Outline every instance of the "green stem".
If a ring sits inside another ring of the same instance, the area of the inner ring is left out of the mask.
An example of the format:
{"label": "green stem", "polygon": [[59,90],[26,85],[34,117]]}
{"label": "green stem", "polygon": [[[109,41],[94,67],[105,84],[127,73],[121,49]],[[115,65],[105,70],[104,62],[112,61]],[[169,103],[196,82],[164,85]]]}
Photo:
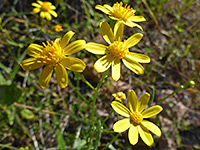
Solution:
{"label": "green stem", "polygon": [[94,111],[97,98],[98,92],[98,91],[100,88],[104,80],[108,74],[109,70],[109,69],[105,72],[103,72],[102,76],[96,88],[95,87],[95,92],[93,97],[92,108],[91,117],[93,127],[94,125]]}
{"label": "green stem", "polygon": [[191,81],[193,81],[199,77],[200,77],[200,72],[196,75],[198,76],[196,76],[189,81],[182,85],[173,92],[162,99],[156,103],[158,105],[165,101],[165,100],[173,95],[183,89],[184,89],[190,88],[191,84]]}

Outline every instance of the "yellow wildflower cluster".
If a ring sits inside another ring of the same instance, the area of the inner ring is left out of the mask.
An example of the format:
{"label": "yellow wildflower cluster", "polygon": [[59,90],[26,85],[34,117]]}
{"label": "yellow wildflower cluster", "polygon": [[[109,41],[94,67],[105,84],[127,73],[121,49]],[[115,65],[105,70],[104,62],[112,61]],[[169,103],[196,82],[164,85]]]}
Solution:
{"label": "yellow wildflower cluster", "polygon": [[[124,25],[131,27],[137,27],[142,30],[143,30],[141,26],[135,23],[145,21],[144,17],[135,15],[136,11],[128,5],[123,6],[122,2],[116,2],[112,7],[106,4],[102,6],[97,4],[95,8],[109,15],[110,19],[116,20],[113,30],[106,21],[100,22],[100,31],[103,38],[107,43],[106,45],[90,42],[86,43],[86,40],[79,40],[69,43],[70,40],[75,33],[72,31],[68,31],[62,38],[58,38],[53,41],[42,42],[42,45],[31,43],[26,50],[27,54],[32,57],[22,61],[20,65],[25,71],[38,69],[39,68],[44,67],[39,78],[39,83],[42,88],[47,88],[54,70],[55,71],[57,83],[61,88],[65,88],[68,84],[68,75],[66,69],[76,72],[83,72],[86,67],[85,63],[81,60],[77,58],[68,56],[84,49],[91,53],[103,56],[96,61],[93,68],[98,72],[104,72],[110,68],[111,68],[111,75],[114,81],[118,81],[120,79],[121,71],[121,61],[129,69],[133,72],[139,75],[144,74],[144,67],[139,63],[149,63],[150,59],[148,56],[130,51],[130,48],[136,45],[143,37],[143,33],[135,33],[127,39],[123,39],[124,29]],[[137,97],[134,91],[130,90],[128,93],[127,97],[129,109],[124,106],[122,100],[126,100],[126,96],[123,92],[119,92],[113,95],[115,99],[111,105],[112,107],[117,113],[126,118],[116,122],[113,127],[115,132],[123,132],[129,128],[128,137],[131,144],[134,145],[138,142],[138,136],[140,136],[145,143],[150,147],[153,143],[153,139],[149,131],[161,137],[161,131],[157,126],[149,121],[145,120],[147,118],[153,117],[162,111],[162,107],[157,105],[144,110],[149,101],[150,97],[148,93],[143,94],[137,102]],[[34,6],[33,13],[40,13],[40,17],[48,20],[52,19],[51,15],[57,18],[58,14],[54,11],[56,8],[52,3],[45,1],[43,2],[39,0],[35,3],[31,5]],[[56,25],[54,28],[55,32],[59,32],[63,30],[61,25]]]}

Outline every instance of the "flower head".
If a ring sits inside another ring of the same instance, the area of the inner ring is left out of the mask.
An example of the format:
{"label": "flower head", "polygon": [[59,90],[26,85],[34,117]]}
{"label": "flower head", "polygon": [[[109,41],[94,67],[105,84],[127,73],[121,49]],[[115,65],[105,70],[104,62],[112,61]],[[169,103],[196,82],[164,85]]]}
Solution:
{"label": "flower head", "polygon": [[148,103],[151,96],[147,93],[143,94],[137,102],[137,97],[134,91],[130,90],[128,93],[127,97],[128,101],[129,109],[125,107],[122,103],[120,103],[117,101],[113,101],[111,104],[112,108],[119,114],[127,118],[117,121],[113,126],[113,130],[116,132],[123,132],[129,129],[128,133],[128,137],[131,144],[134,145],[138,142],[138,134],[144,142],[146,145],[150,146],[154,143],[152,136],[149,131],[150,131],[158,136],[161,136],[161,132],[159,128],[156,125],[149,121],[148,121],[144,119],[152,117],[154,116],[161,112],[163,109],[161,106],[157,105],[151,107],[145,110],[144,110]]}
{"label": "flower head", "polygon": [[95,8],[99,10],[100,10],[106,14],[108,14],[111,19],[120,21],[124,23],[126,25],[130,27],[137,27],[141,29],[142,31],[142,27],[139,25],[133,22],[139,22],[146,21],[146,19],[142,16],[135,16],[135,12],[137,11],[132,8],[129,7],[131,6],[126,4],[123,8],[123,4],[122,2],[118,3],[119,2],[115,3],[112,7],[106,4],[102,5],[104,6],[98,5],[96,5]]}
{"label": "flower head", "polygon": [[85,48],[86,42],[83,40],[78,40],[68,44],[69,41],[75,33],[71,31],[69,31],[62,37],[64,38],[58,38],[53,42],[54,41],[43,43],[42,44],[44,45],[33,44],[29,44],[31,45],[27,48],[26,53],[32,57],[25,60],[20,64],[22,68],[26,71],[30,70],[34,70],[41,67],[45,65],[44,69],[43,70],[40,75],[39,82],[39,83],[42,88],[46,88],[49,82],[54,69],[55,69],[56,77],[59,86],[62,88],[66,87],[68,84],[68,77],[66,69],[77,72],[82,72],[85,68],[86,67],[85,63],[81,60],[77,58],[73,57],[68,57],[65,55],[70,55],[75,53]]}
{"label": "flower head", "polygon": [[126,99],[126,97],[125,93],[121,92],[116,93],[112,94],[112,95],[115,99],[116,100],[121,102],[121,101]]}
{"label": "flower head", "polygon": [[120,76],[121,64],[120,59],[124,64],[124,65],[135,73],[139,75],[143,74],[144,72],[144,68],[138,63],[147,63],[151,62],[149,57],[145,55],[132,52],[129,52],[129,48],[130,48],[135,45],[142,39],[143,35],[140,33],[136,33],[126,40],[122,41],[124,26],[121,22],[117,22],[114,27],[114,33],[112,30],[110,26],[107,22],[103,21],[105,22],[101,22],[100,26],[100,30],[102,35],[104,39],[109,45],[110,46],[106,46],[101,44],[93,43],[91,42],[87,43],[86,50],[94,54],[101,54],[101,55],[105,54],[105,55],[95,62],[94,67],[97,72],[103,72],[107,70],[110,66],[112,69],[112,77],[115,81],[119,80]]}
{"label": "flower head", "polygon": [[64,30],[63,29],[61,25],[55,25],[54,28],[55,32],[59,32]]}
{"label": "flower head", "polygon": [[45,19],[50,20],[52,19],[51,15],[54,15],[52,16],[57,17],[57,13],[54,11],[56,8],[51,2],[45,1],[43,2],[39,0],[37,0],[37,3],[32,3],[32,6],[37,7],[33,9],[33,13],[37,13],[40,12],[40,17],[43,18],[47,18]]}

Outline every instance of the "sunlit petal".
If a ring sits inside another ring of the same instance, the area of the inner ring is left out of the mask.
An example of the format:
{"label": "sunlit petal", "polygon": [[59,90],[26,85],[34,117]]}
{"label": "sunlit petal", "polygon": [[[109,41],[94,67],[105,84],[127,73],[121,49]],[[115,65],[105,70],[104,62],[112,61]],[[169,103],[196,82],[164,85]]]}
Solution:
{"label": "sunlit petal", "polygon": [[50,15],[51,14],[55,17],[57,17],[58,16],[56,12],[52,10],[49,10]]}
{"label": "sunlit petal", "polygon": [[150,94],[148,93],[146,93],[142,95],[139,100],[137,104],[136,111],[141,112],[144,110],[148,103],[150,98]]}
{"label": "sunlit petal", "polygon": [[42,10],[42,12],[40,12],[40,16],[41,18],[45,18],[45,14]]}
{"label": "sunlit petal", "polygon": [[120,120],[116,122],[113,126],[113,130],[116,132],[123,132],[127,130],[131,125],[130,122],[130,118],[126,118],[121,120]]}
{"label": "sunlit petal", "polygon": [[110,11],[103,6],[99,5],[97,5],[96,4],[95,9],[97,9],[105,13],[106,14],[110,14]]}
{"label": "sunlit petal", "polygon": [[129,57],[127,58],[132,59],[136,61],[136,62],[143,63],[149,63],[150,62],[150,58],[147,56],[143,54],[140,54],[132,52],[128,52],[126,55],[126,57]]}
{"label": "sunlit petal", "polygon": [[36,3],[32,3],[32,6],[39,8],[41,8],[41,5],[40,5]]}
{"label": "sunlit petal", "polygon": [[149,146],[152,146],[154,142],[154,141],[151,134],[150,133],[147,129],[147,128],[141,125],[142,126],[137,126],[138,128],[139,134],[141,138],[144,142],[146,144]]}
{"label": "sunlit petal", "polygon": [[128,137],[131,144],[133,145],[137,144],[138,140],[139,136],[138,138],[138,130],[136,126],[132,125],[131,125],[128,133]]}
{"label": "sunlit petal", "polygon": [[64,48],[68,43],[72,37],[72,36],[76,33],[72,31],[68,31],[62,38],[60,42],[61,49],[62,48]]}
{"label": "sunlit petal", "polygon": [[49,19],[49,22],[52,18],[52,17],[49,12],[45,12],[45,15],[48,21]]}
{"label": "sunlit petal", "polygon": [[137,62],[127,57],[126,57],[123,59],[122,60],[125,66],[135,73],[139,75],[143,74],[144,72],[144,68],[141,66],[143,65],[141,65]]}
{"label": "sunlit petal", "polygon": [[77,58],[73,57],[67,57],[63,59],[61,63],[63,66],[69,70],[76,72],[83,72],[83,70],[84,70],[86,66],[84,62],[81,60]]}
{"label": "sunlit petal", "polygon": [[117,41],[120,37],[120,40],[122,40],[124,29],[124,24],[122,22],[118,21],[117,22],[114,27],[114,41]]}
{"label": "sunlit petal", "polygon": [[137,33],[133,35],[126,40],[124,44],[128,47],[127,48],[133,47],[134,46],[142,39],[143,35],[141,33]]}
{"label": "sunlit petal", "polygon": [[49,66],[47,65],[42,71],[39,78],[39,82],[40,86],[44,89],[46,88],[49,82],[53,72],[53,66]]}
{"label": "sunlit petal", "polygon": [[112,13],[113,9],[110,5],[106,4],[104,4],[103,7],[104,7],[110,11],[111,11]]}
{"label": "sunlit petal", "polygon": [[131,21],[128,21],[124,23],[126,25],[132,28],[133,27],[138,27],[142,32],[143,30],[143,28],[139,25]]}
{"label": "sunlit petal", "polygon": [[62,65],[58,64],[55,68],[56,77],[58,84],[61,88],[65,88],[68,84],[68,75],[66,70]]}
{"label": "sunlit petal", "polygon": [[130,20],[134,21],[135,22],[139,22],[146,21],[146,19],[142,16],[133,16],[129,18],[131,19]]}
{"label": "sunlit petal", "polygon": [[109,24],[105,21],[104,21],[100,23],[100,31],[105,41],[110,44],[113,43],[114,39],[113,31],[112,30]]}
{"label": "sunlit petal", "polygon": [[111,66],[112,62],[114,59],[111,55],[106,55],[102,57],[95,62],[94,67],[97,72],[104,72],[105,71]]}
{"label": "sunlit petal", "polygon": [[137,97],[135,92],[133,91],[135,90],[129,90],[127,97],[128,101],[128,104],[131,111],[132,112],[136,111],[137,101]]}
{"label": "sunlit petal", "polygon": [[142,112],[143,118],[149,118],[154,116],[161,112],[163,109],[161,106],[157,105],[156,105],[154,106],[153,106],[147,109]]}
{"label": "sunlit petal", "polygon": [[42,51],[43,46],[36,44],[32,43],[34,44],[30,44],[28,48],[27,47],[26,52],[29,56],[36,57],[36,58],[40,56],[40,54]]}
{"label": "sunlit petal", "polygon": [[70,55],[82,50],[86,48],[86,44],[85,40],[77,40],[67,45],[64,49],[64,55]]}
{"label": "sunlit petal", "polygon": [[112,63],[112,77],[114,81],[118,81],[120,77],[120,73],[121,67],[120,59],[115,59]]}
{"label": "sunlit petal", "polygon": [[106,52],[107,46],[104,45],[91,42],[90,42],[86,44],[86,50],[90,52],[90,53],[104,55],[102,54],[106,54]]}
{"label": "sunlit petal", "polygon": [[128,107],[127,109],[124,105],[117,101],[113,101],[111,104],[112,108],[119,114],[122,116],[127,117],[129,118],[130,116],[130,110],[129,112]]}
{"label": "sunlit petal", "polygon": [[34,8],[33,11],[33,13],[37,13],[40,12],[40,8]]}
{"label": "sunlit petal", "polygon": [[51,5],[50,8],[51,9],[53,10],[57,8],[53,5]]}
{"label": "sunlit petal", "polygon": [[44,64],[38,62],[38,59],[34,58],[29,58],[24,60],[23,60],[20,65],[23,69],[23,70],[27,71],[30,70],[34,70],[42,67]]}
{"label": "sunlit petal", "polygon": [[153,123],[149,121],[145,120],[144,120],[140,123],[147,128],[149,130],[156,135],[160,137],[161,135],[161,130]]}

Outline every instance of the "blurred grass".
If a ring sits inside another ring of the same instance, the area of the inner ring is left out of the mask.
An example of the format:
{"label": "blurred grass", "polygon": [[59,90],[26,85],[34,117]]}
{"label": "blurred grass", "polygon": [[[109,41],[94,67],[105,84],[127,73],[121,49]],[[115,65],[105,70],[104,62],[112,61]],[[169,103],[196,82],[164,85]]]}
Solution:
{"label": "blurred grass", "polygon": [[[107,17],[99,11],[94,9],[95,4],[108,4],[112,5],[115,1],[95,0],[70,1],[62,0],[52,1],[57,7],[56,12],[60,15],[51,21],[46,21],[42,22],[38,15],[33,15],[31,3],[35,1],[20,0],[8,1],[3,0],[0,9],[0,17],[2,21],[0,23],[0,117],[0,149],[17,149],[28,146],[31,149],[46,149],[50,148],[61,149],[109,149],[113,150],[118,149],[132,149],[125,134],[117,134],[112,131],[112,126],[116,119],[112,114],[110,119],[106,118],[112,111],[110,105],[112,99],[111,94],[124,89],[127,93],[129,87],[137,89],[138,93],[142,91],[148,91],[155,97],[151,99],[151,104],[158,102],[163,95],[160,89],[175,89],[188,81],[198,74],[200,66],[199,40],[200,38],[200,13],[198,0],[164,0],[156,1],[152,0],[146,1],[135,1],[123,0],[137,10],[136,14],[144,16],[148,21],[141,24],[144,29],[144,38],[133,50],[149,55],[151,59],[151,64],[145,65],[145,74],[141,76],[133,75],[126,69],[122,69],[122,81],[130,86],[124,88],[117,83],[117,88],[113,88],[113,81],[107,78],[100,89],[97,98],[96,111],[92,112],[92,103],[95,92],[91,89],[96,88],[100,78],[96,73],[90,72],[96,57],[84,51],[77,55],[88,63],[87,70],[82,74],[75,74],[69,71],[69,86],[63,90],[57,87],[55,78],[51,79],[50,84],[47,89],[43,90],[38,85],[39,74],[41,70],[26,72],[21,69],[19,65],[22,60],[27,57],[25,51],[29,44],[34,43],[40,44],[47,40],[54,40],[55,38],[63,36],[65,32],[72,30],[76,33],[73,39],[85,39],[87,42],[92,41],[103,42],[99,32],[99,22],[106,20],[113,24]],[[199,112],[200,81],[197,77],[194,89],[184,90],[189,93],[189,101],[185,95],[182,100],[188,101],[188,108]],[[174,138],[169,134],[164,132],[163,136],[165,141],[170,138],[175,141],[174,147],[186,147],[181,142],[179,131],[186,128],[192,129],[191,125],[187,125],[184,121],[177,122],[173,121],[173,123],[176,128],[176,137]],[[135,32],[140,32],[137,28],[132,29],[125,27],[125,39]],[[55,33],[53,27],[57,24],[62,25],[64,30],[59,33]],[[161,145],[162,141],[158,139],[152,148],[168,148]],[[148,149],[142,142],[133,148],[138,149]],[[171,116],[172,120],[176,119],[171,109],[167,109],[168,116]],[[94,116],[94,126],[90,118],[92,113]],[[155,120],[160,125],[159,119],[157,117]]]}

